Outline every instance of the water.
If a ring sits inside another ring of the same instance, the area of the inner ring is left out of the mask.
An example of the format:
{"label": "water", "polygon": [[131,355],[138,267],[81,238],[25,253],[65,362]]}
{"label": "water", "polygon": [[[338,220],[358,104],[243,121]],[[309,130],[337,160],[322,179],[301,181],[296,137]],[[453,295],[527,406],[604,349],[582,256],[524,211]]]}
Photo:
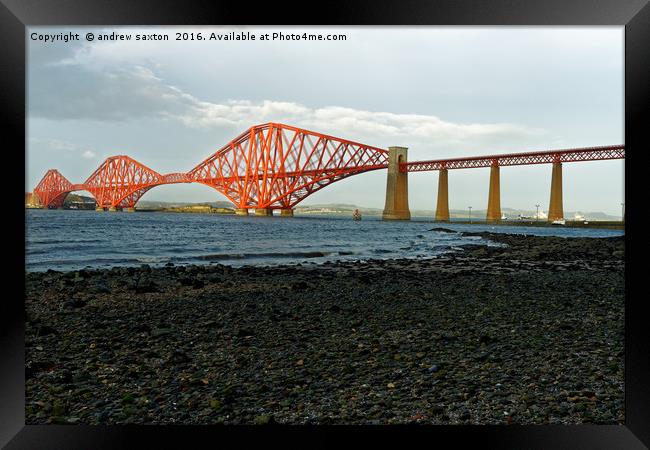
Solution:
{"label": "water", "polygon": [[115,213],[88,211],[52,210],[26,210],[26,270],[31,271],[57,270],[66,271],[90,267],[100,268],[146,264],[158,266],[171,262],[175,264],[207,264],[216,263],[232,265],[264,264],[263,265],[312,262],[319,263],[336,260],[353,260],[430,257],[457,250],[459,245],[470,243],[484,243],[498,245],[476,237],[428,231],[436,226],[461,231],[486,231],[541,235],[601,237],[622,235],[624,231],[575,228],[555,228],[449,224],[437,224],[427,217],[404,222],[381,221],[378,217],[366,217],[361,221],[354,221],[347,217],[296,217],[292,218],[170,213]]}

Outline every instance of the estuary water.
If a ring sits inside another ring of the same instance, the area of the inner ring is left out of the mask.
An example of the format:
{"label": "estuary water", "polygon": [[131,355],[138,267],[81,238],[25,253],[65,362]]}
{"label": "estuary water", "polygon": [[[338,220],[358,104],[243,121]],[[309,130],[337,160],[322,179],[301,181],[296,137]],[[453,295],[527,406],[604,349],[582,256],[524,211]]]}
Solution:
{"label": "estuary water", "polygon": [[429,230],[440,227],[460,231],[479,231],[571,237],[605,237],[622,235],[624,231],[575,228],[552,228],[454,224],[436,224],[429,218],[415,218],[405,222],[381,221],[379,217],[365,217],[359,222],[347,217],[297,216],[293,218],[151,212],[103,212],[72,210],[26,210],[26,271],[57,270],[61,271],[147,264],[151,266],[192,264],[265,265],[346,260],[430,257],[458,250],[458,246],[469,243],[500,245],[475,237]]}

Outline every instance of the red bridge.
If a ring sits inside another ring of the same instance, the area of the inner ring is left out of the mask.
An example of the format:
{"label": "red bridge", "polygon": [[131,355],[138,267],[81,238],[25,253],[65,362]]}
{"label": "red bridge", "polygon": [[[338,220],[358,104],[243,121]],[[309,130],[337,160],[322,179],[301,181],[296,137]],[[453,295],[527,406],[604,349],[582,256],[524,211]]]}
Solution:
{"label": "red bridge", "polygon": [[200,183],[210,186],[224,195],[235,205],[238,214],[248,214],[248,209],[255,209],[256,215],[271,215],[273,209],[280,209],[282,215],[292,216],[294,207],[307,196],[336,181],[367,171],[388,168],[386,202],[383,219],[409,219],[407,175],[412,171],[440,171],[436,220],[449,220],[447,189],[447,169],[491,167],[488,220],[501,220],[499,198],[499,166],[553,163],[553,175],[549,221],[562,217],[561,162],[600,160],[624,158],[624,146],[595,147],[426,161],[407,162],[407,148],[391,147],[387,150],[282,124],[270,123],[252,127],[186,173],[161,174],[128,156],[113,156],[105,160],[83,184],[73,184],[55,169],[49,170],[34,190],[42,206],[47,208],[62,207],[65,198],[70,192],[83,190],[90,192],[97,202],[97,210],[124,210],[133,211],[137,202],[149,189],[162,184],[185,183]]}

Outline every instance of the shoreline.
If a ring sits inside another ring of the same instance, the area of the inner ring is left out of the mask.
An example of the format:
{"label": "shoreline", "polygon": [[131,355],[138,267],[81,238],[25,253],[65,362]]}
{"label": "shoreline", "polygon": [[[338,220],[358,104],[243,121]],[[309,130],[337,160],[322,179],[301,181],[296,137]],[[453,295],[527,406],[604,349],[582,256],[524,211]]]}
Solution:
{"label": "shoreline", "polygon": [[[417,221],[433,223],[442,226],[449,224],[526,227],[574,228],[599,229],[625,230],[625,222],[614,220],[592,220],[586,221],[567,220],[564,226],[553,225],[545,219],[541,220],[528,219],[516,220],[503,220],[499,222],[488,222],[484,219],[478,219],[454,218],[449,222],[439,222],[432,215],[413,215],[411,220],[418,219]],[[176,208],[144,208],[133,211],[140,213],[167,213],[190,214],[209,214],[237,216],[234,209],[226,208],[212,208],[212,209],[192,207],[178,207]],[[332,214],[295,211],[293,218],[326,218],[351,219],[351,213]],[[381,214],[371,214],[365,213],[364,217],[371,217],[375,220],[381,218]],[[268,218],[268,216],[257,216],[250,214],[246,217]],[[84,209],[74,211],[96,211],[93,209]],[[26,209],[41,210],[40,206]],[[280,217],[278,214],[272,217]]]}
{"label": "shoreline", "polygon": [[623,388],[624,236],[608,238],[565,238],[469,232],[509,246],[466,245],[463,252],[427,259],[324,262],[318,265],[245,266],[206,265],[151,268],[146,266],[59,272],[28,272],[26,276],[26,423],[72,423],[95,424],[134,423],[414,423],[447,424],[624,423]]}

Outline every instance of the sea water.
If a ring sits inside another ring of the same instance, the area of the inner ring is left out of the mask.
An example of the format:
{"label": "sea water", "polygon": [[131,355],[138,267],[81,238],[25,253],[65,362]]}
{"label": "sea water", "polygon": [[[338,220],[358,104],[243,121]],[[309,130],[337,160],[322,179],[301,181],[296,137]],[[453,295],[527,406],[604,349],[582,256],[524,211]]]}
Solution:
{"label": "sea water", "polygon": [[58,270],[62,271],[119,266],[182,264],[268,265],[294,263],[321,263],[326,261],[401,258],[427,258],[459,250],[465,244],[501,245],[479,237],[429,230],[440,227],[456,231],[490,232],[570,237],[606,237],[623,235],[623,230],[550,227],[500,226],[480,224],[435,224],[431,218],[414,218],[410,221],[383,221],[378,217],[367,217],[355,222],[351,217],[297,216],[292,218],[153,212],[104,212],[73,210],[26,210],[26,271]]}

